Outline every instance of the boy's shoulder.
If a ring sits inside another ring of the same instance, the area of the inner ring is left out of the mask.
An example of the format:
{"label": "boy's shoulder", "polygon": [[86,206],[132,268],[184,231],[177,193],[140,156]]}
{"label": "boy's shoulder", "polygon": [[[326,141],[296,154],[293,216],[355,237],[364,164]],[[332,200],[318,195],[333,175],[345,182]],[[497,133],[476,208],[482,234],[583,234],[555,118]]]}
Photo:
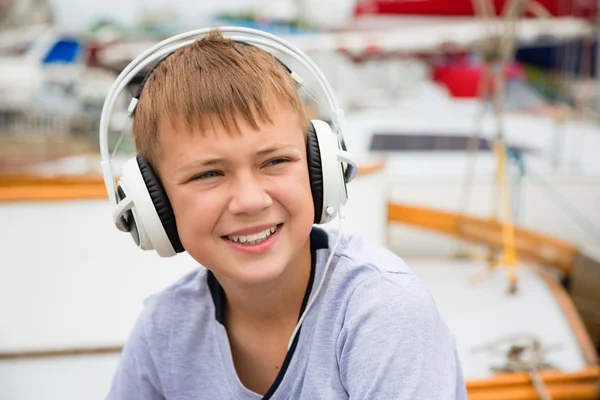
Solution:
{"label": "boy's shoulder", "polygon": [[[346,305],[348,311],[367,309],[371,306],[376,308],[385,305],[387,308],[390,304],[403,305],[392,313],[403,313],[424,310],[429,313],[437,313],[435,302],[429,291],[418,278],[408,264],[398,255],[381,245],[374,243],[358,234],[347,233],[342,235],[339,245],[336,251],[337,260],[332,267],[332,295],[339,299]],[[328,231],[330,247],[335,242],[337,231]]]}
{"label": "boy's shoulder", "polygon": [[[344,325],[353,332],[366,321],[371,321],[374,325],[390,320],[388,326],[393,326],[397,332],[401,332],[406,324],[419,326],[442,338],[450,333],[440,314],[435,300],[428,289],[414,273],[411,267],[399,256],[383,246],[374,243],[357,234],[345,234],[340,241],[340,246],[336,253],[339,258],[333,270],[333,276],[337,274],[334,286],[335,297],[342,300],[341,310],[344,314]],[[337,232],[330,235],[330,242],[335,239]]]}
{"label": "boy's shoulder", "polygon": [[[413,271],[405,261],[397,254],[382,245],[373,242],[359,234],[353,233],[346,233],[342,235],[336,254],[340,259],[344,259],[354,267],[364,269],[363,273],[372,274],[385,274],[389,273],[414,275]],[[328,232],[330,244],[334,243],[338,232],[332,230]]]}
{"label": "boy's shoulder", "polygon": [[197,312],[199,316],[211,307],[211,302],[206,283],[207,271],[204,267],[199,267],[189,272],[173,283],[165,288],[147,297],[143,302],[143,309],[140,317],[145,328],[147,335],[151,336],[162,331],[166,332],[170,330],[172,325],[177,323],[179,319],[184,318],[191,313]]}

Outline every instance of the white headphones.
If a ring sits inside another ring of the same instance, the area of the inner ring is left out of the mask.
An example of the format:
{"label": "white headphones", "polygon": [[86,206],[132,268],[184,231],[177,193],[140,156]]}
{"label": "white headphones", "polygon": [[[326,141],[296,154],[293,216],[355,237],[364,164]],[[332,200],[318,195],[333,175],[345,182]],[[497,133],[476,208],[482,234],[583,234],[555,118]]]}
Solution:
{"label": "white headphones", "polygon": [[[144,68],[161,60],[178,49],[190,44],[211,32],[215,28],[207,28],[184,33],[165,40],[152,47],[133,60],[120,74],[106,97],[101,115],[99,133],[101,156],[101,168],[110,202],[114,204],[113,219],[118,230],[130,232],[137,246],[145,250],[155,250],[161,257],[168,257],[184,251],[178,235],[175,218],[168,198],[151,165],[140,154],[124,163],[121,180],[115,183],[108,146],[109,121],[117,100],[132,79]],[[313,61],[298,48],[280,38],[262,31],[238,27],[219,27],[218,29],[226,38],[279,52],[291,57],[313,74],[325,94],[331,117],[333,129],[325,121],[311,120],[308,129],[307,153],[310,182],[315,210],[315,223],[319,224],[329,222],[338,214],[348,198],[346,186],[357,174],[358,167],[346,150],[342,133],[345,121],[343,112],[340,108],[329,84]],[[133,115],[138,99],[133,98],[129,108],[129,116]],[[302,79],[288,67],[293,78],[302,86]]]}

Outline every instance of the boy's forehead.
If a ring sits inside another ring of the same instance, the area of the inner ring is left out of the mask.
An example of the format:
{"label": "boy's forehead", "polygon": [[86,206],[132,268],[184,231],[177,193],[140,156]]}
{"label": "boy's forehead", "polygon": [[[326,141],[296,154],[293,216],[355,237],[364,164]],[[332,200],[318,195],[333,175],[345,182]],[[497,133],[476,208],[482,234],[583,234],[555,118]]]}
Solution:
{"label": "boy's forehead", "polygon": [[159,120],[158,139],[161,157],[165,155],[174,156],[176,153],[178,157],[190,152],[203,153],[203,149],[210,150],[219,149],[229,146],[235,146],[235,142],[239,141],[254,146],[263,146],[303,145],[305,141],[305,134],[302,126],[298,121],[298,116],[291,112],[283,112],[270,115],[271,121],[256,120],[258,127],[254,127],[242,117],[237,117],[237,127],[233,121],[226,127],[217,116],[199,118],[195,121],[188,121],[182,116],[171,118],[164,117]]}
{"label": "boy's forehead", "polygon": [[266,109],[266,113],[262,115],[255,111],[249,117],[233,111],[224,115],[215,113],[189,118],[182,114],[170,115],[164,115],[159,118],[158,129],[159,141],[168,139],[174,135],[182,135],[194,138],[200,135],[198,139],[214,141],[224,136],[228,138],[235,138],[247,134],[252,134],[264,132],[270,132],[293,136],[299,132],[304,135],[305,122],[300,120],[300,116],[288,105],[282,102],[277,102]]}

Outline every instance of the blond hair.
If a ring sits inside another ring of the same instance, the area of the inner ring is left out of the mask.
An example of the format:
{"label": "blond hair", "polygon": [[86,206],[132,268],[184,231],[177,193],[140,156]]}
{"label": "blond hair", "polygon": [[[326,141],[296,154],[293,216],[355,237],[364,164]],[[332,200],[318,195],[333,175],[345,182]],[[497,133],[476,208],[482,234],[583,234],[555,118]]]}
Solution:
{"label": "blond hair", "polygon": [[238,118],[242,118],[255,129],[259,128],[258,122],[272,123],[269,111],[276,101],[284,101],[294,110],[304,132],[307,123],[305,110],[294,80],[288,70],[271,54],[257,47],[225,38],[217,29],[206,36],[178,50],[158,64],[144,85],[134,114],[133,133],[137,152],[155,166],[158,161],[158,140],[159,120],[167,117],[171,122],[183,121],[191,128],[198,128],[203,134],[207,122],[214,123],[215,117],[231,134],[240,133]]}

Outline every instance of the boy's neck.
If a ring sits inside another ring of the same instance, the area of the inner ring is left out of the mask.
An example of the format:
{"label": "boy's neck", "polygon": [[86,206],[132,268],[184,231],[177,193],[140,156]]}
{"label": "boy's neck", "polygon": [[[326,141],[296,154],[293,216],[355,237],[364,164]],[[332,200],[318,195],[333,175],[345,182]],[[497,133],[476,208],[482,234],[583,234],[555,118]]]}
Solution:
{"label": "boy's neck", "polygon": [[293,322],[292,330],[298,319],[311,274],[311,256],[310,239],[304,246],[278,279],[264,284],[251,287],[241,287],[227,284],[217,277],[226,294],[226,299],[224,303],[224,316],[226,323],[232,322],[253,325],[257,328],[266,327],[286,326]]}

